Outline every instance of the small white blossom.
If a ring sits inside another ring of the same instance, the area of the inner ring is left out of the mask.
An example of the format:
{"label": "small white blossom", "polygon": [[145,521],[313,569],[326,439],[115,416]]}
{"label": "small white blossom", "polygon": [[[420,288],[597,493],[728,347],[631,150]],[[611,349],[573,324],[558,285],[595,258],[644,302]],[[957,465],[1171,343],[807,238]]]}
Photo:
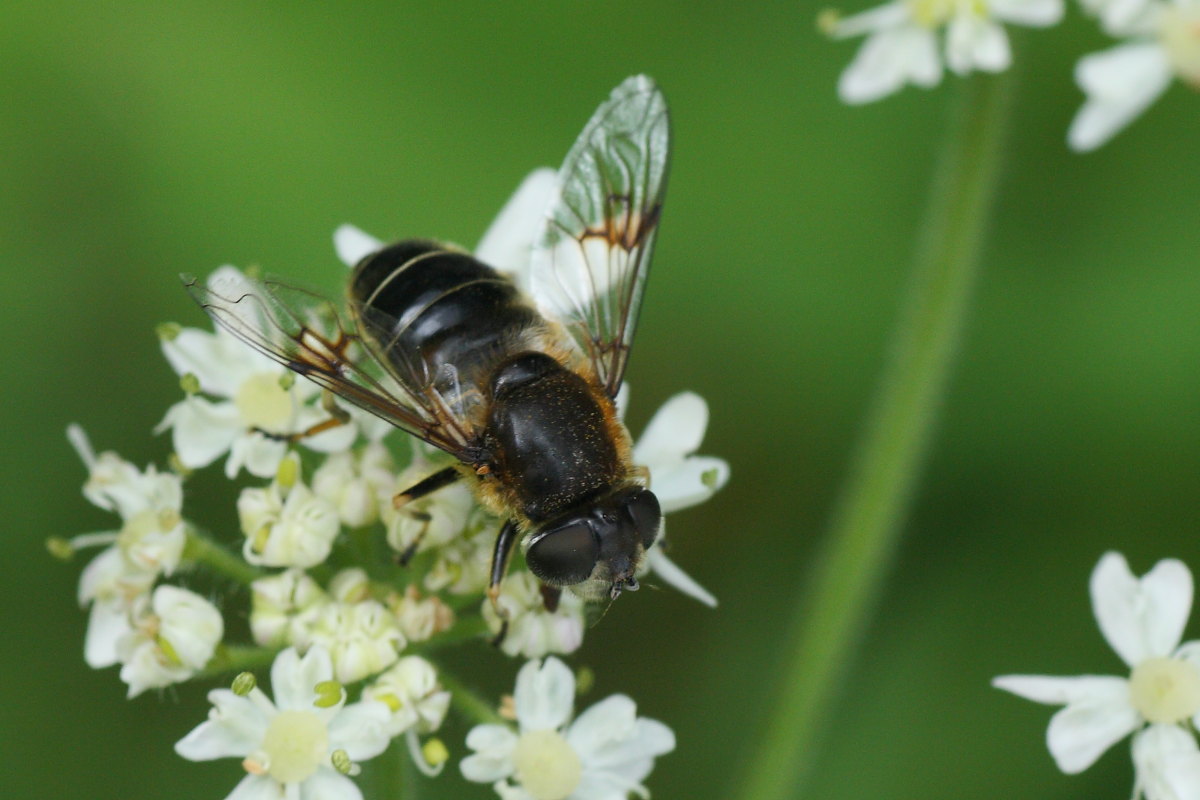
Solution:
{"label": "small white blossom", "polygon": [[389,598],[388,602],[405,637],[411,642],[419,642],[427,640],[437,633],[447,630],[454,624],[455,618],[454,612],[436,596],[422,597],[416,586],[409,584],[403,594],[396,594]]}
{"label": "small white blossom", "polygon": [[466,745],[476,752],[460,762],[461,773],[471,782],[490,783],[503,800],[615,800],[635,793],[643,797],[649,795],[642,783],[654,767],[654,759],[675,749],[673,731],[658,721],[637,717],[635,702],[625,695],[613,695],[591,707],[571,722],[576,681],[568,667],[553,657],[542,663],[530,661],[518,673],[514,695],[517,731],[503,725],[487,724],[474,727],[467,736]]}
{"label": "small white blossom", "polygon": [[340,528],[337,511],[329,501],[315,495],[302,481],[275,481],[267,488],[246,488],[240,494],[237,505],[241,529],[246,538],[243,547],[243,556],[250,563],[258,566],[310,568],[323,562],[329,554]]}
{"label": "small white blossom", "polygon": [[309,632],[322,607],[330,602],[328,596],[318,584],[302,570],[293,568],[278,574],[258,579],[251,584],[252,600],[250,619],[251,632],[256,642],[262,646],[275,647],[300,644],[309,640]]}
{"label": "small white blossom", "polygon": [[[291,372],[219,327],[213,333],[188,327],[163,337],[162,352],[178,375],[194,377],[200,393],[190,395],[169,409],[157,431],[171,430],[174,449],[181,463],[192,469],[206,466],[227,452],[226,477],[234,478],[243,466],[254,476],[270,477],[289,449],[282,437],[303,432],[327,418],[329,413],[311,402],[321,393],[311,381],[295,379]],[[322,452],[343,451],[351,445],[358,431],[352,422],[300,440],[307,447]],[[250,289],[245,277],[234,267],[224,265],[209,277],[208,286],[234,298]]]}
{"label": "small white blossom", "polygon": [[[497,602],[507,614],[508,628],[499,648],[508,655],[529,658],[539,658],[551,653],[569,654],[577,649],[583,640],[585,600],[570,591],[560,592],[556,610],[547,610],[539,580],[526,570],[506,576]],[[503,624],[491,601],[485,599],[482,609],[483,616],[493,634],[499,633]]]}
{"label": "small white blossom", "polygon": [[1122,5],[1106,6],[1105,11],[1115,7],[1117,21],[1110,24],[1129,40],[1108,50],[1084,56],[1077,64],[1074,77],[1088,98],[1073,120],[1068,132],[1068,144],[1077,151],[1090,151],[1102,146],[1139,116],[1163,94],[1175,78],[1195,88],[1200,88],[1200,0],[1145,0],[1132,12]]}
{"label": "small white blossom", "polygon": [[476,506],[470,513],[466,527],[458,537],[435,551],[436,558],[422,581],[423,588],[431,592],[445,592],[456,595],[467,595],[481,592],[488,586],[490,575],[490,560],[498,529],[498,522],[480,506]]}
{"label": "small white blossom", "polygon": [[120,677],[129,687],[127,695],[131,698],[150,688],[159,688],[185,680],[208,663],[224,634],[223,621],[219,611],[209,601],[190,591],[169,585],[159,585],[147,601],[144,596],[131,613],[131,627],[116,645],[122,665]]}
{"label": "small white blossom", "polygon": [[1177,794],[1163,790],[1184,773],[1198,774],[1195,742],[1189,732],[1190,747],[1181,745],[1177,734],[1200,722],[1200,642],[1179,644],[1192,604],[1193,585],[1190,571],[1179,560],[1162,560],[1142,578],[1135,578],[1122,555],[1110,551],[1100,561],[1091,575],[1090,590],[1095,616],[1104,638],[1130,669],[1128,677],[1087,675],[1076,677],[1009,675],[995,678],[992,685],[1036,702],[1066,706],[1052,717],[1045,740],[1059,768],[1067,774],[1079,773],[1095,762],[1110,746],[1131,733],[1139,788],[1149,800],[1200,797],[1200,783],[1192,784],[1191,793]]}
{"label": "small white blossom", "polygon": [[[1062,18],[1064,7],[1062,0],[894,0],[885,5],[842,19],[831,13],[823,17],[822,24],[831,36],[840,39],[864,35],[868,36],[850,65],[841,75],[837,91],[844,103],[857,104],[875,101],[893,93],[908,84],[929,88],[940,83],[944,64],[960,76],[974,71],[999,72],[1007,69],[1011,62],[1010,44],[1002,23],[1039,27],[1054,25]],[[943,39],[939,52],[939,32]]]}
{"label": "small white blossom", "polygon": [[406,641],[396,619],[386,607],[377,601],[368,599],[353,603],[333,602],[323,605],[319,610],[308,633],[308,643],[318,645],[328,652],[332,660],[336,678],[343,683],[351,683],[380,672],[395,662],[406,645]]}
{"label": "small white blossom", "polygon": [[313,475],[312,486],[314,492],[334,505],[343,524],[349,527],[361,527],[374,523],[379,517],[381,494],[391,492],[396,483],[391,456],[385,446],[378,442],[371,442],[358,453],[346,452],[331,453]]}
{"label": "small white blossom", "polygon": [[357,763],[381,754],[388,746],[389,707],[378,701],[366,701],[345,705],[345,691],[339,689],[337,699],[328,699],[328,684],[333,678],[333,668],[328,652],[316,646],[300,657],[294,648],[282,651],[275,659],[271,675],[274,703],[257,687],[244,697],[225,689],[211,691],[208,696],[213,706],[208,719],[175,745],[176,753],[192,761],[239,757],[247,774],[228,797],[242,800],[361,800],[362,794],[347,775],[357,773]]}
{"label": "small white blossom", "polygon": [[85,661],[94,668],[109,666],[120,660],[116,650],[117,642],[129,629],[128,616],[135,602],[147,593],[160,574],[171,575],[178,566],[186,543],[185,525],[182,516],[182,485],[177,475],[158,472],[153,465],[142,471],[110,451],[96,456],[84,431],[77,425],[68,428],[68,437],[88,469],[88,478],[84,486],[84,495],[94,504],[121,516],[122,526],[119,531],[76,537],[72,545],[111,544],[82,571],[78,591],[80,605],[91,605],[88,629],[85,639]]}
{"label": "small white blossom", "polygon": [[417,656],[405,656],[363,690],[363,698],[383,702],[393,712],[388,730],[393,737],[413,728],[422,733],[431,733],[441,727],[449,706],[451,693],[443,690],[438,683],[436,670],[428,661]]}

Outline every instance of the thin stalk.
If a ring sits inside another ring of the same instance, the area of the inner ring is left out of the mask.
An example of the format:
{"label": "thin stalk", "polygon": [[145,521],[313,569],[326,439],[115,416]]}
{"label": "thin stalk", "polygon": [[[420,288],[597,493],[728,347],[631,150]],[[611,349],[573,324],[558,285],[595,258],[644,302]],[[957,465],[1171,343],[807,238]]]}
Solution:
{"label": "thin stalk", "polygon": [[205,564],[221,575],[239,583],[246,585],[263,576],[262,572],[190,525],[187,530],[187,537],[183,556],[183,560]]}
{"label": "thin stalk", "polygon": [[819,756],[820,737],[895,552],[956,352],[978,266],[985,225],[991,207],[1010,91],[1008,76],[979,76],[960,81],[961,91],[935,177],[907,297],[893,337],[894,344],[847,478],[805,592],[796,608],[781,672],[782,679],[762,741],[753,754],[736,796],[750,800],[790,800],[803,796],[804,785]]}
{"label": "thin stalk", "polygon": [[481,697],[473,690],[468,688],[446,671],[438,668],[438,682],[451,693],[451,705],[461,713],[478,723],[509,725],[511,722],[500,715],[495,706]]}

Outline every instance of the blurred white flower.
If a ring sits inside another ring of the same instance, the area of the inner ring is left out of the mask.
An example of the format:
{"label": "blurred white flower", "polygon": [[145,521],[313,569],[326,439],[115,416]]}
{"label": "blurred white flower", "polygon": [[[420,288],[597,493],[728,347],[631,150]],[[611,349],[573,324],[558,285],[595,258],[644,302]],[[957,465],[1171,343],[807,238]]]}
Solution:
{"label": "blurred white flower", "polygon": [[120,677],[128,686],[128,697],[133,697],[150,688],[159,688],[186,680],[207,664],[224,634],[223,622],[220,612],[209,601],[190,591],[169,585],[159,585],[148,599],[144,595],[130,613],[130,628],[117,642],[116,647],[122,666]]}
{"label": "blurred white flower", "polygon": [[402,594],[394,594],[388,598],[388,604],[396,618],[402,632],[410,642],[419,642],[427,640],[437,633],[447,630],[454,624],[455,616],[451,608],[436,596],[422,597],[416,586],[410,583]]}
{"label": "blurred white flower", "polygon": [[[498,602],[507,615],[507,632],[499,647],[507,655],[528,658],[539,658],[551,653],[568,654],[581,646],[583,636],[585,601],[571,591],[557,592],[557,606],[552,610],[547,609],[540,581],[528,571],[520,571],[507,576],[501,587]],[[482,605],[482,614],[492,634],[498,634],[502,628],[502,621],[491,601],[486,598]]]}
{"label": "blurred white flower", "polygon": [[371,700],[345,705],[346,692],[332,682],[333,668],[328,652],[316,646],[300,657],[294,648],[282,651],[275,659],[271,676],[274,702],[256,687],[244,697],[224,689],[211,691],[208,696],[213,706],[208,719],[175,745],[176,752],[184,758],[196,761],[238,756],[247,774],[228,797],[240,800],[362,800],[362,794],[348,776],[358,772],[357,762],[377,756],[388,747],[389,708],[383,703]]}
{"label": "blurred white flower", "polygon": [[374,600],[366,599],[356,602],[331,602],[320,606],[308,632],[307,644],[318,645],[330,654],[337,680],[343,683],[351,683],[380,672],[395,662],[406,645],[406,641],[396,619],[384,605]]}
{"label": "blurred white flower", "polygon": [[[708,424],[708,408],[702,397],[692,392],[683,392],[672,397],[657,411],[636,443],[633,452],[634,463],[648,468],[651,476],[650,487],[658,499],[664,515],[705,502],[728,482],[730,472],[728,464],[721,458],[693,455],[702,442]],[[653,571],[666,583],[711,607],[716,607],[717,599],[665,555],[665,522],[657,540],[647,553],[642,569]]]}
{"label": "blurred white flower", "polygon": [[313,475],[312,482],[313,491],[333,504],[343,525],[350,527],[360,527],[371,524],[379,518],[380,496],[385,493],[392,492],[396,482],[391,455],[380,442],[372,442],[356,453],[348,451],[330,454]]}
{"label": "blurred white flower", "polygon": [[476,752],[462,760],[460,770],[469,781],[493,784],[494,790],[505,800],[614,800],[634,794],[649,796],[642,783],[653,768],[654,759],[675,749],[674,733],[659,721],[637,717],[635,702],[625,695],[613,695],[591,707],[571,722],[576,682],[569,668],[553,657],[542,663],[530,661],[518,673],[514,695],[517,731],[503,725],[488,724],[475,726],[467,735],[467,746]]}
{"label": "blurred white flower", "polygon": [[[156,431],[171,430],[174,449],[181,463],[190,468],[203,468],[228,451],[225,474],[233,479],[243,466],[252,474],[262,478],[273,475],[289,446],[281,437],[303,432],[327,418],[328,413],[310,401],[320,394],[318,387],[308,380],[296,380],[294,374],[218,326],[214,333],[192,328],[166,328],[161,342],[164,355],[178,375],[195,380],[195,391],[169,409]],[[300,440],[306,447],[323,452],[342,451],[352,445],[358,430],[352,422]],[[245,277],[233,266],[222,266],[208,278],[209,287],[219,287],[222,294],[236,297],[250,289]]]}
{"label": "blurred white flower", "polygon": [[148,592],[160,574],[169,575],[177,568],[187,541],[182,512],[182,485],[177,475],[157,472],[153,464],[142,471],[110,451],[96,456],[82,427],[73,425],[68,428],[68,438],[88,469],[88,478],[84,486],[84,495],[95,505],[118,514],[123,522],[120,530],[81,536],[70,541],[72,548],[109,544],[81,573],[78,591],[79,604],[91,607],[85,643],[85,659],[91,667],[100,668],[117,663],[120,659],[116,651],[117,642],[129,629],[129,614],[136,600]]}
{"label": "blurred white flower", "polygon": [[450,693],[441,689],[435,668],[426,660],[417,656],[405,656],[363,690],[363,698],[385,703],[392,712],[388,730],[390,735],[394,737],[412,728],[421,733],[430,733],[440,728],[447,712],[450,700]]}
{"label": "blurred white flower", "polygon": [[[1039,27],[1054,25],[1062,18],[1064,7],[1062,0],[895,0],[885,5],[842,19],[835,12],[827,12],[819,20],[824,31],[837,40],[866,34],[867,38],[839,80],[838,91],[843,103],[858,104],[876,101],[910,84],[926,88],[938,85],[943,75],[943,63],[960,76],[974,71],[999,72],[1007,69],[1011,62],[1010,44],[1002,23]],[[944,41],[939,54],[938,35],[944,30]]]}
{"label": "blurred white flower", "polygon": [[[1151,800],[1200,797],[1200,783],[1194,783],[1190,792],[1176,795],[1163,789],[1184,774],[1200,775],[1195,741],[1187,727],[1200,722],[1200,642],[1179,644],[1192,604],[1193,584],[1190,571],[1179,560],[1162,560],[1142,578],[1135,578],[1123,556],[1112,551],[1103,556],[1091,575],[1090,590],[1094,613],[1103,636],[1130,669],[1129,677],[1087,675],[1076,677],[1009,675],[995,678],[992,685],[1036,702],[1066,706],[1052,716],[1045,741],[1060,770],[1069,774],[1079,773],[1095,762],[1111,745],[1134,732],[1133,750],[1139,788]],[[1184,732],[1191,745],[1182,745],[1178,734]]]}
{"label": "blurred white flower", "polygon": [[330,602],[328,594],[303,570],[293,568],[277,574],[256,580],[251,584],[252,602],[250,617],[251,632],[256,642],[262,646],[275,647],[300,644],[309,641],[311,628],[322,607]]}
{"label": "blurred white flower", "polygon": [[246,488],[241,492],[237,504],[240,525],[245,538],[242,555],[248,562],[257,566],[310,568],[323,562],[329,554],[340,527],[337,511],[329,501],[316,495],[296,477],[300,466],[296,458],[294,469],[281,469],[282,475],[265,488]]}
{"label": "blurred white flower", "polygon": [[1080,59],[1075,70],[1076,81],[1087,97],[1068,130],[1068,144],[1077,151],[1091,151],[1103,145],[1140,115],[1162,95],[1175,78],[1194,87],[1200,87],[1200,0],[1143,0],[1131,11],[1128,3],[1104,5],[1106,24],[1114,34],[1128,36],[1128,41],[1104,51],[1087,55]]}

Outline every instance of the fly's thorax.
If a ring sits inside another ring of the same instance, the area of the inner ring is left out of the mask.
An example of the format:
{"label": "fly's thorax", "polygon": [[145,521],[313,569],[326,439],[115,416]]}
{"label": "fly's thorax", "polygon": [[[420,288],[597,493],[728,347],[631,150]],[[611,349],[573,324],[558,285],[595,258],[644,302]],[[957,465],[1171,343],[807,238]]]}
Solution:
{"label": "fly's thorax", "polygon": [[615,416],[611,402],[592,382],[569,370],[547,353],[525,352],[507,359],[492,374],[489,389],[490,404],[485,432],[485,447],[491,457],[491,468],[497,480],[512,489],[522,514],[537,526],[588,499],[603,495],[622,482],[628,471],[627,452],[614,437],[610,419]]}

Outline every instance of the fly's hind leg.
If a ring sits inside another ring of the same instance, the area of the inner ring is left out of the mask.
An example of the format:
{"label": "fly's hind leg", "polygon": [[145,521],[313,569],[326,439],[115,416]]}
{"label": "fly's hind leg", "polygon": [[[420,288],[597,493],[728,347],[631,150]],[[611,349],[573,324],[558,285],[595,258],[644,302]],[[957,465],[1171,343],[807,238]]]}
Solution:
{"label": "fly's hind leg", "polygon": [[501,628],[492,641],[493,646],[499,646],[503,641],[508,631],[509,619],[508,611],[499,604],[500,589],[511,557],[514,546],[519,537],[517,521],[510,519],[501,528],[494,547],[491,565],[490,578],[487,594],[497,615],[501,621]]}
{"label": "fly's hind leg", "polygon": [[398,560],[402,566],[406,566],[416,553],[428,529],[431,518],[428,513],[406,507],[411,503],[458,480],[462,474],[453,466],[448,466],[423,479],[416,484],[394,496],[392,502],[396,511],[425,524],[410,544],[401,553]]}

